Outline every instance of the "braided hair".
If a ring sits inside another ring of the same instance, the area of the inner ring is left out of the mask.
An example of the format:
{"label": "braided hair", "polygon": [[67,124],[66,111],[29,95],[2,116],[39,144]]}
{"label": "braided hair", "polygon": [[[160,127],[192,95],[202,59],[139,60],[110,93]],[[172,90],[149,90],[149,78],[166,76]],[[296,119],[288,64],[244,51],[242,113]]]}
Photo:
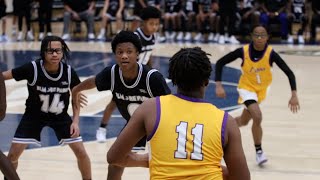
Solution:
{"label": "braided hair", "polygon": [[62,61],[66,62],[67,64],[70,59],[70,50],[69,48],[63,39],[57,36],[47,36],[41,41],[40,56],[42,60],[45,60],[45,54],[49,45],[50,48],[52,40],[53,41],[59,41],[61,43],[62,47],[63,54]]}
{"label": "braided hair", "polygon": [[192,48],[183,48],[174,55],[169,61],[169,79],[172,79],[173,85],[177,85],[179,89],[185,91],[189,91],[198,90],[201,86],[206,85],[205,83],[209,80],[211,73],[212,69],[210,61],[208,57],[209,54],[205,52],[199,47]]}

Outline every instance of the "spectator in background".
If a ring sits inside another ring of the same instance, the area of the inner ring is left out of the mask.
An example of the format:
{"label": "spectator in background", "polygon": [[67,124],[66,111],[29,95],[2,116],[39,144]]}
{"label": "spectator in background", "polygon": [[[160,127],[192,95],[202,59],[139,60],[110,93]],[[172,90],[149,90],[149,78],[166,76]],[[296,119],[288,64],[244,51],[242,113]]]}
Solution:
{"label": "spectator in background", "polygon": [[259,20],[260,14],[259,10],[261,7],[261,0],[240,0],[240,8],[239,6],[241,19],[241,24],[250,24],[251,28],[252,27],[257,24],[259,24]]}
{"label": "spectator in background", "polygon": [[[220,20],[219,21],[219,32],[220,36],[218,40],[218,43],[221,44],[228,42],[232,44],[239,44],[240,42],[234,37],[235,31],[234,33],[236,19],[237,5],[237,0],[232,0],[224,1],[220,0],[219,2],[218,0],[219,9]],[[227,25],[228,36],[225,37],[225,25]]]}
{"label": "spectator in background", "polygon": [[320,23],[320,1],[318,0],[311,0],[311,6],[313,14],[312,16],[311,23],[311,27],[310,31],[311,31],[310,43],[315,43],[316,41],[316,28]]}
{"label": "spectator in background", "polygon": [[5,0],[0,0],[0,19],[2,22],[2,35],[0,37],[0,42],[5,42],[9,39],[8,38],[6,35],[6,4]]}
{"label": "spectator in background", "polygon": [[282,40],[287,40],[288,36],[288,25],[287,12],[288,0],[264,0],[262,6],[262,11],[263,11],[260,17],[260,23],[268,27],[269,27],[269,24],[270,20],[276,21],[280,22],[281,26],[281,36]]}
{"label": "spectator in background", "polygon": [[104,6],[101,12],[101,15],[102,19],[100,32],[97,38],[99,40],[105,40],[106,36],[105,34],[106,32],[107,26],[110,20],[116,20],[116,26],[117,32],[121,30],[122,29],[123,9],[124,11],[125,1],[123,0],[105,0]]}
{"label": "spectator in background", "polygon": [[33,32],[32,34],[31,27],[31,20],[30,22],[31,16],[31,0],[14,0],[13,2],[13,6],[15,14],[18,16],[18,28],[19,32],[17,37],[17,41],[22,41],[24,37],[23,36],[23,31],[22,33],[23,27],[23,20],[24,16],[26,20],[27,31],[26,40],[33,41],[34,39]]}
{"label": "spectator in background", "polygon": [[306,9],[305,5],[306,1],[304,0],[289,0],[288,22],[288,30],[289,35],[287,41],[290,44],[294,43],[294,40],[292,34],[292,24],[295,22],[297,22],[301,24],[301,26],[299,30],[298,31],[298,43],[300,44],[304,44],[305,41],[304,40],[303,34],[308,22],[308,17],[306,13]]}
{"label": "spectator in background", "polygon": [[181,9],[181,0],[166,0],[164,6],[165,13],[164,14],[164,26],[165,36],[167,41],[174,40],[176,36],[176,32],[180,31],[181,29],[180,13],[179,13]]}
{"label": "spectator in background", "polygon": [[64,10],[65,8],[64,17],[64,24],[62,40],[70,40],[70,33],[69,29],[70,23],[71,20],[80,21],[86,21],[87,27],[88,38],[89,40],[93,40],[95,39],[94,30],[93,31],[94,25],[94,18],[95,4],[95,0],[64,0]]}
{"label": "spectator in background", "polygon": [[[39,24],[39,41],[41,41],[47,33],[48,36],[50,36],[52,35],[51,22],[52,12],[52,8],[53,0],[38,0],[39,2],[38,16]],[[43,32],[45,32],[44,29],[46,25],[46,34]]]}
{"label": "spectator in background", "polygon": [[[182,26],[182,30],[185,34],[184,38],[183,39],[186,41],[191,41],[192,39],[192,32],[194,31],[193,24],[195,23],[196,19],[196,14],[198,14],[198,1],[196,0],[183,0],[182,3],[182,9],[180,12]],[[177,39],[178,41],[182,39],[181,35],[184,35],[182,34],[178,34]]]}

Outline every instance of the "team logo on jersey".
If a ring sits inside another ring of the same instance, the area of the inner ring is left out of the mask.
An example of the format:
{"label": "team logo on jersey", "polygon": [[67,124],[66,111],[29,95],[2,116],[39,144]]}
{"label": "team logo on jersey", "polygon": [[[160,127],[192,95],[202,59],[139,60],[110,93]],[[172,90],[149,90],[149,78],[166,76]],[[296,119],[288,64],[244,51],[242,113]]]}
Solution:
{"label": "team logo on jersey", "polygon": [[70,84],[66,81],[62,81],[61,84],[64,85],[68,85]]}
{"label": "team logo on jersey", "polygon": [[140,89],[138,90],[142,93],[147,93],[146,90],[142,89]]}

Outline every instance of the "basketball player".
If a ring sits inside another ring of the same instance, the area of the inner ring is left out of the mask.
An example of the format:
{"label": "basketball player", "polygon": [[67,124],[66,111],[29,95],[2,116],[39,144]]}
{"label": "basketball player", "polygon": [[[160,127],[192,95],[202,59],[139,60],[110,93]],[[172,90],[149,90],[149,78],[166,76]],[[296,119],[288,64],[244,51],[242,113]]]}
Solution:
{"label": "basketball player", "polygon": [[[15,169],[11,163],[1,150],[0,151],[0,169],[4,176],[6,177],[10,180],[19,180],[19,178],[15,170]],[[7,104],[6,103],[6,90],[4,80],[1,70],[0,71],[0,121],[2,121],[4,119],[6,111]]]}
{"label": "basketball player", "polygon": [[[107,159],[110,164],[121,166],[134,166],[149,167],[150,175],[150,180],[159,179],[170,179],[181,180],[206,179],[223,180],[221,161],[223,157],[225,161],[229,172],[228,180],[249,180],[250,176],[242,146],[240,132],[234,119],[225,112],[217,108],[213,105],[204,101],[204,95],[212,71],[211,64],[206,52],[202,51],[198,46],[194,48],[185,48],[176,53],[170,60],[169,67],[169,77],[177,88],[177,94],[166,95],[150,99],[146,101],[135,111],[128,124],[121,133],[107,154]],[[150,143],[149,154],[139,154],[131,153],[130,150],[139,139],[146,135]]]}
{"label": "basketball player", "polygon": [[[128,121],[138,106],[144,101],[149,98],[167,94],[169,94],[170,90],[167,85],[165,80],[161,74],[157,70],[148,68],[148,67],[137,62],[137,60],[141,51],[141,43],[139,37],[131,31],[120,31],[115,37],[111,43],[113,54],[114,52],[117,64],[106,68],[94,77],[89,78],[78,85],[72,90],[72,97],[75,102],[78,100],[78,95],[80,91],[91,89],[96,87],[98,91],[111,90],[113,95],[113,100],[124,119]],[[108,175],[108,180],[116,180],[121,178],[124,168],[116,166],[109,166]],[[138,141],[132,150],[136,151],[145,149],[146,137],[141,137],[139,143]],[[80,108],[75,108],[76,110],[74,117],[76,121],[79,121]]]}
{"label": "basketball player", "polygon": [[123,0],[105,0],[104,6],[101,12],[102,21],[101,24],[100,32],[97,38],[99,40],[104,40],[106,39],[106,35],[105,35],[108,24],[112,20],[116,20],[116,28],[117,32],[121,30],[123,26],[122,24],[123,16],[123,12],[125,5],[125,1]]}
{"label": "basketball player", "polygon": [[70,90],[80,83],[79,77],[73,69],[63,61],[69,60],[69,49],[65,42],[60,37],[54,36],[46,36],[42,41],[40,54],[41,58],[35,61],[32,61],[14,69],[3,72],[5,80],[14,78],[16,81],[27,80],[28,82],[27,86],[29,95],[26,101],[26,109],[24,114],[15,133],[8,156],[16,169],[17,167],[19,158],[28,144],[33,144],[41,146],[40,141],[40,134],[43,127],[48,126],[54,130],[61,145],[68,144],[76,156],[79,169],[83,179],[87,180],[91,179],[91,163],[83,144],[79,129],[79,122],[76,118],[73,122],[67,111],[69,104]]}
{"label": "basketball player", "polygon": [[[139,63],[150,66],[151,68],[152,64],[151,59],[152,59],[151,55],[155,45],[155,34],[158,30],[161,16],[161,12],[155,7],[151,6],[147,6],[147,7],[142,9],[141,14],[141,18],[143,21],[142,26],[138,28],[135,32],[139,37],[142,45],[142,49],[140,54],[139,55]],[[104,142],[106,141],[106,137],[107,131],[106,127],[109,121],[113,111],[116,109],[116,105],[114,101],[111,101],[107,106],[104,112],[104,114],[100,126],[97,131],[96,136],[98,142]]]}
{"label": "basketball player", "polygon": [[251,32],[252,42],[226,55],[219,60],[216,65],[216,74],[215,78],[216,84],[216,94],[218,97],[225,98],[226,94],[221,83],[221,79],[223,67],[226,64],[232,62],[238,58],[242,58],[242,74],[240,78],[238,86],[239,98],[239,103],[244,104],[246,108],[243,111],[241,116],[236,118],[238,125],[243,126],[247,125],[250,120],[253,119],[252,130],[253,137],[256,150],[256,162],[261,165],[268,161],[262,149],[262,129],[261,125],[262,121],[262,114],[259,105],[266,97],[270,85],[272,81],[272,66],[275,62],[281,70],[287,75],[290,83],[292,95],[289,101],[289,107],[292,112],[295,113],[300,109],[296,88],[295,75],[280,56],[274,50],[267,42],[268,40],[268,33],[266,28],[260,24],[253,27]]}

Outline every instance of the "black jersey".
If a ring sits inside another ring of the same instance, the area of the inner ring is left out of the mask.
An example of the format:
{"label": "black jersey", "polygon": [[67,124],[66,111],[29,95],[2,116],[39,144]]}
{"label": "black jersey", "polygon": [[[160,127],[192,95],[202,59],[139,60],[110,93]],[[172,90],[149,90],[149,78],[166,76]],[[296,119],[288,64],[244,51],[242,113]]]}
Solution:
{"label": "black jersey", "polygon": [[18,81],[27,79],[28,83],[28,89],[29,95],[26,101],[26,112],[35,113],[40,115],[44,113],[47,114],[59,115],[60,114],[67,113],[69,103],[70,95],[70,89],[80,83],[79,78],[75,72],[70,66],[66,64],[61,62],[60,65],[59,70],[57,74],[49,74],[45,69],[43,65],[43,60],[36,60],[38,61],[33,61],[22,66],[14,69],[12,71],[13,78]]}
{"label": "black jersey", "polygon": [[301,14],[305,13],[305,0],[293,0],[292,3],[292,13],[297,14]]}
{"label": "black jersey", "polygon": [[165,0],[165,12],[168,13],[175,13],[179,12],[181,8],[181,4],[180,0]]}
{"label": "black jersey", "polygon": [[212,0],[199,0],[199,4],[202,5],[202,10],[205,14],[206,13],[210,12],[212,8],[211,9],[212,5]]}
{"label": "black jersey", "polygon": [[149,36],[145,35],[141,28],[138,28],[135,32],[135,34],[139,36],[142,46],[142,50],[139,56],[139,63],[146,65],[149,61],[151,57],[151,55],[155,45],[155,35],[153,34]]}
{"label": "black jersey", "polygon": [[137,78],[130,82],[126,82],[123,78],[122,73],[118,65],[115,65],[107,67],[96,76],[96,86],[99,91],[107,90],[111,90],[113,95],[113,99],[115,102],[119,111],[125,120],[129,120],[131,116],[138,106],[144,101],[152,97],[169,94],[170,90],[167,85],[165,80],[161,74],[155,69],[151,69],[144,65],[138,64],[139,69]]}
{"label": "black jersey", "polygon": [[198,11],[198,0],[187,0],[184,2],[184,6],[183,8],[184,12],[188,13],[191,12],[195,12],[197,15]]}
{"label": "black jersey", "polygon": [[110,0],[109,3],[108,10],[107,8],[107,13],[111,14],[111,15],[115,16],[120,6],[119,0]]}

